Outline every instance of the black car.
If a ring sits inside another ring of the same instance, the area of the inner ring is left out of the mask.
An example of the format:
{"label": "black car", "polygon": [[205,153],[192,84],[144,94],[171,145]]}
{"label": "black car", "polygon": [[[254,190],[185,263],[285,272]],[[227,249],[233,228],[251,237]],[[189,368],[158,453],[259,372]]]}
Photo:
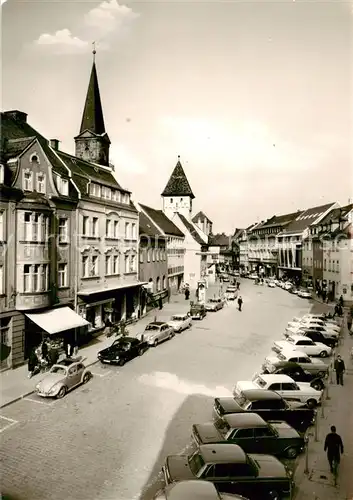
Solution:
{"label": "black car", "polygon": [[281,374],[290,376],[294,380],[298,382],[309,382],[312,387],[317,390],[322,390],[326,387],[321,377],[319,377],[310,372],[306,371],[299,365],[296,363],[283,361],[276,364],[276,366],[267,365],[267,366],[263,371],[264,374]]}
{"label": "black car", "polygon": [[247,453],[264,453],[278,456],[282,456],[293,459],[302,452],[305,446],[304,438],[286,422],[276,421],[267,422],[258,414],[249,412],[226,415],[214,423],[209,423],[193,425],[192,430],[193,439],[198,447],[203,444],[222,443],[233,443],[238,445]]}
{"label": "black car", "polygon": [[154,500],[247,500],[243,496],[228,494],[220,494],[211,482],[199,480],[189,480],[187,481],[181,481],[176,483],[172,483],[168,485],[154,496]]}
{"label": "black car", "polygon": [[320,331],[313,328],[311,329],[306,329],[301,332],[302,335],[307,337],[311,339],[313,341],[322,343],[332,348],[335,348],[338,342],[337,337],[333,336],[331,337],[323,335],[321,331]]}
{"label": "black car", "polygon": [[214,414],[216,419],[221,418],[228,414],[248,412],[258,413],[265,421],[285,421],[295,429],[300,432],[305,432],[309,426],[314,424],[316,416],[316,410],[308,408],[299,402],[293,401],[286,401],[277,393],[273,391],[267,390],[250,389],[243,391],[239,396],[233,397],[216,398],[214,405]]}
{"label": "black car", "polygon": [[128,361],[136,357],[136,356],[140,356],[148,349],[148,345],[146,341],[141,341],[140,339],[131,337],[121,337],[113,342],[111,346],[98,352],[98,358],[102,363],[115,364],[122,366]]}
{"label": "black car", "polygon": [[167,484],[181,480],[200,479],[212,482],[219,492],[241,494],[252,500],[289,499],[294,485],[291,473],[277,458],[269,455],[248,455],[236,444],[206,444],[199,447],[191,456],[179,455],[167,457],[163,470],[165,480]]}

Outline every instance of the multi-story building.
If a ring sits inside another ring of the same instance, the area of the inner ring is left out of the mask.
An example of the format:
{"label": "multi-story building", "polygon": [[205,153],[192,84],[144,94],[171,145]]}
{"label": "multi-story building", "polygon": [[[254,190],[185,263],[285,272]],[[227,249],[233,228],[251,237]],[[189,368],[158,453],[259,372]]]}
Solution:
{"label": "multi-story building", "polygon": [[249,231],[248,232],[248,260],[252,270],[264,276],[277,276],[278,248],[277,239],[277,235],[282,231],[298,216],[298,212],[278,216],[274,216],[267,220],[258,224]]}
{"label": "multi-story building", "polygon": [[144,212],[140,209],[139,218],[139,277],[141,282],[148,282],[144,287],[147,293],[141,295],[141,315],[157,305],[160,300],[166,300],[168,296],[168,270],[166,242],[167,238],[163,233]]}
{"label": "multi-story building", "polygon": [[208,237],[197,225],[192,222],[192,202],[195,197],[192,191],[180,161],[180,157],[178,157],[178,161],[166,186],[162,193],[163,203],[163,211],[168,218],[174,223],[185,236],[184,245],[185,249],[184,260],[184,280],[192,289],[196,289],[201,278],[205,277],[207,272],[206,255],[208,247]]}
{"label": "multi-story building", "polygon": [[307,255],[308,249],[306,248],[308,235],[310,231],[309,228],[312,224],[315,224],[322,220],[330,211],[338,205],[337,203],[330,203],[305,210],[299,213],[295,219],[290,223],[277,235],[278,241],[278,261],[279,277],[287,277],[292,279],[298,283],[307,280],[306,269],[307,263],[305,259],[311,256]]}
{"label": "multi-story building", "polygon": [[232,266],[233,270],[235,270],[239,271],[240,267],[240,240],[243,234],[244,230],[245,229],[236,228],[231,238],[232,258]]}
{"label": "multi-story building", "polygon": [[192,222],[197,226],[198,226],[201,231],[208,236],[212,234],[212,231],[213,223],[207,216],[204,212],[200,211],[192,218]]}
{"label": "multi-story building", "polygon": [[224,233],[220,233],[222,234],[209,235],[208,252],[207,260],[207,264],[213,263],[220,264],[220,267],[229,269],[231,266],[233,261],[232,244],[232,238]]}
{"label": "multi-story building", "polygon": [[327,297],[331,300],[336,300],[342,295],[345,303],[353,303],[353,247],[352,243],[353,213],[353,203],[343,207],[337,207],[329,211],[330,212],[317,223],[310,226],[310,236],[305,240],[306,253],[311,252],[311,256],[307,266],[309,280],[311,277],[315,292],[320,294],[324,292]]}
{"label": "multi-story building", "polygon": [[249,261],[249,236],[251,233],[252,229],[256,228],[260,223],[254,223],[247,228],[242,231],[238,237],[239,253],[239,267],[242,273],[247,273],[251,271],[251,265]]}
{"label": "multi-story building", "polygon": [[6,360],[6,368],[20,364],[42,337],[43,333],[75,336],[74,342],[80,334],[79,328],[87,326],[91,330],[100,330],[108,318],[113,321],[125,320],[138,315],[141,284],[138,279],[138,212],[130,199],[130,192],[122,188],[116,180],[109,164],[109,139],[105,131],[96,68],[93,64],[79,135],[75,138],[76,157],[58,150],[58,140],[48,141],[27,123],[27,115],[19,110],[2,113],[1,128],[2,143],[0,179],[1,185],[0,220],[2,224],[2,255],[0,259],[1,342],[8,348],[10,353]]}
{"label": "multi-story building", "polygon": [[[142,204],[138,204],[141,211],[156,227],[166,240],[167,262],[167,288],[170,294],[174,294],[178,292],[184,279],[184,274],[185,236],[181,230],[164,214],[162,210],[158,210]],[[151,281],[149,277],[147,281]]]}

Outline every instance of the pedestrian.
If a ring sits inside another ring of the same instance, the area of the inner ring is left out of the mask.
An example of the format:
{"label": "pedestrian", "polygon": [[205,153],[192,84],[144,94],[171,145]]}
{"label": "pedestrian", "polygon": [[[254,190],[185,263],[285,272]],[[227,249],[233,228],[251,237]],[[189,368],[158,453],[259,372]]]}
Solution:
{"label": "pedestrian", "polygon": [[344,304],[344,300],[342,294],[339,299],[339,304],[342,308]]}
{"label": "pedestrian", "polygon": [[238,308],[240,312],[242,310],[242,306],[243,300],[241,296],[239,296],[238,301]]}
{"label": "pedestrian", "polygon": [[338,307],[338,316],[342,317],[343,315],[343,310],[341,305],[339,302]]}
{"label": "pedestrian", "polygon": [[185,299],[188,300],[189,300],[190,292],[189,288],[187,287],[185,290]]}
{"label": "pedestrian", "polygon": [[48,362],[49,364],[48,350],[48,345],[46,339],[47,338],[44,338],[42,344],[41,348],[42,358]]}
{"label": "pedestrian", "polygon": [[330,467],[330,471],[333,472],[333,460],[338,464],[340,463],[340,455],[344,453],[344,448],[343,443],[341,437],[337,433],[334,424],[331,428],[331,432],[327,434],[326,439],[325,437],[324,451],[327,451],[327,456],[329,463]]}
{"label": "pedestrian", "polygon": [[38,359],[34,349],[33,348],[30,352],[28,360],[28,378],[30,378],[34,375],[35,371],[38,366]]}
{"label": "pedestrian", "polygon": [[326,290],[323,290],[322,293],[322,299],[324,303],[326,300]]}
{"label": "pedestrian", "polygon": [[240,282],[237,282],[236,287],[237,285],[237,289],[239,292],[240,286]]}
{"label": "pedestrian", "polygon": [[158,302],[159,310],[163,309],[163,304],[162,299],[163,298],[159,297]]}
{"label": "pedestrian", "polygon": [[341,355],[338,355],[334,363],[334,369],[336,372],[336,381],[337,385],[342,385],[343,387],[343,375],[345,371],[345,365],[344,361],[341,357]]}
{"label": "pedestrian", "polygon": [[337,314],[338,316],[339,309],[338,304],[336,304],[334,310],[333,319]]}

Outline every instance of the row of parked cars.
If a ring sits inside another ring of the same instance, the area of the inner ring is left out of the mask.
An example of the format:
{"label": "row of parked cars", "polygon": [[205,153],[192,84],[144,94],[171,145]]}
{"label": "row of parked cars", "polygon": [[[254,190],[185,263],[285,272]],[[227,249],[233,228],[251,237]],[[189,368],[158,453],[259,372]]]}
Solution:
{"label": "row of parked cars", "polygon": [[251,380],[237,382],[233,390],[233,397],[215,398],[212,419],[209,423],[194,424],[192,428],[193,452],[189,455],[168,456],[162,469],[166,487],[155,496],[155,500],[228,500],[232,499],[269,500],[289,499],[294,486],[293,474],[288,466],[288,459],[295,459],[306,447],[305,432],[316,422],[316,406],[320,404],[329,366],[321,360],[320,356],[331,354],[333,345],[322,344],[315,351],[308,348],[314,343],[304,332],[313,332],[320,328],[325,338],[337,343],[340,329],[338,324],[322,315],[307,314],[301,318],[294,318],[289,322],[282,341],[274,341],[272,354],[266,357],[259,373],[255,373]]}
{"label": "row of parked cars", "polygon": [[311,299],[312,295],[309,289],[301,287],[298,287],[291,282],[289,281],[278,280],[274,280],[275,286],[277,286],[285,290],[302,298]]}

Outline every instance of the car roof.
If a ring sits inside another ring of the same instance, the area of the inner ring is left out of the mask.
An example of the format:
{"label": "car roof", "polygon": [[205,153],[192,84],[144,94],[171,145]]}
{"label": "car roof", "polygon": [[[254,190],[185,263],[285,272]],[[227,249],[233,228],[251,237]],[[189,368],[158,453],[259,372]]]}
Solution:
{"label": "car roof", "polygon": [[77,358],[65,358],[58,362],[56,365],[68,367],[75,364],[80,363],[82,363],[82,358],[81,356]]}
{"label": "car roof", "polygon": [[287,368],[300,369],[301,369],[300,365],[298,363],[289,361],[285,361],[279,360],[278,364],[277,362],[275,366],[275,367],[279,369]]}
{"label": "car roof", "polygon": [[246,428],[263,427],[268,425],[259,414],[253,413],[243,412],[245,413],[230,414],[223,417],[230,427],[238,429],[242,428]]}
{"label": "car roof", "polygon": [[295,348],[291,349],[286,347],[280,353],[287,357],[294,357],[292,356],[299,357],[306,357],[307,359],[308,355],[307,354],[301,351],[294,349]]}
{"label": "car roof", "polygon": [[152,321],[154,322],[150,322],[147,326],[154,325],[156,326],[160,326],[167,323],[160,321]]}
{"label": "car roof", "polygon": [[177,316],[184,316],[182,317],[187,316],[187,312],[183,312],[185,313],[178,313],[172,314],[172,317]]}
{"label": "car roof", "polygon": [[169,485],[164,489],[167,495],[167,500],[219,500],[219,495],[213,483],[208,481],[196,480],[191,480],[187,481],[182,481],[177,483],[173,483]]}
{"label": "car roof", "polygon": [[302,335],[296,334],[291,334],[290,336],[294,341],[303,340],[308,340],[308,338]]}
{"label": "car roof", "polygon": [[247,463],[247,456],[241,447],[235,444],[227,444],[223,443],[221,444],[207,444],[199,446],[199,451],[206,464],[207,463]]}
{"label": "car roof", "polygon": [[122,337],[118,339],[117,338],[115,342],[120,343],[130,343],[128,342],[136,341],[136,338],[134,337],[124,337],[126,336]]}
{"label": "car roof", "polygon": [[293,382],[293,379],[287,375],[281,374],[261,374],[263,375],[259,375],[265,382],[269,383],[273,382],[273,383],[281,381],[284,382]]}
{"label": "car roof", "polygon": [[276,392],[268,390],[250,389],[242,391],[242,395],[250,402],[260,400],[268,400],[266,399],[279,400],[283,398]]}

